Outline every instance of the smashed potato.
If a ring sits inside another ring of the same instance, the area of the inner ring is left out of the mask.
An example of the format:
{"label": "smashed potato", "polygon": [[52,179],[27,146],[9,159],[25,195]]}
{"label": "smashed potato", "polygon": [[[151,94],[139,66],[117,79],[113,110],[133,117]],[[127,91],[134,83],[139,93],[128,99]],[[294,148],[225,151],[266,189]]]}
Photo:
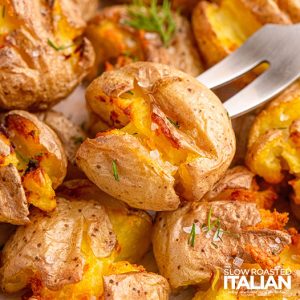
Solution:
{"label": "smashed potato", "polygon": [[22,1],[12,0],[0,0],[2,15],[0,22],[0,103],[0,109],[45,109],[53,105],[70,94],[73,89],[77,86],[89,71],[94,61],[94,53],[91,44],[83,35],[85,23],[75,0],[38,1],[26,0]]}
{"label": "smashed potato", "polygon": [[[131,294],[132,298],[125,297],[121,299],[152,299],[150,295],[157,295],[157,299],[163,300],[168,299],[169,286],[166,280],[159,275],[147,273],[143,268],[129,263],[140,259],[147,251],[150,245],[152,222],[151,218],[144,212],[130,209],[127,205],[112,198],[99,190],[87,180],[68,181],[60,187],[56,210],[46,215],[37,209],[33,209],[30,217],[31,223],[26,226],[19,227],[3,249],[1,273],[1,288],[8,293],[19,291],[27,285],[31,286],[34,297],[40,297],[44,299],[82,299],[94,297],[99,298],[105,294],[109,300],[108,294],[114,295],[128,292],[125,288],[127,284],[137,291]],[[138,291],[145,292],[145,298],[138,298]]]}
{"label": "smashed potato", "polygon": [[[286,289],[281,289],[279,294],[278,291],[271,292],[273,291],[271,290],[266,291],[262,290],[251,291],[247,290],[241,290],[236,293],[236,291],[230,290],[225,290],[223,286],[223,277],[218,278],[218,279],[214,286],[209,288],[207,291],[200,291],[194,296],[193,300],[212,300],[210,299],[219,300],[247,300],[251,299],[258,300],[299,300],[300,278],[298,272],[300,268],[300,242],[300,237],[298,233],[296,236],[292,238],[292,243],[281,252],[279,256],[280,261],[278,265],[284,269],[289,269],[292,273],[292,287],[290,290]],[[243,266],[244,269],[257,269],[261,267],[256,264],[248,264],[247,266]],[[267,280],[267,276],[265,276],[265,280]]]}
{"label": "smashed potato", "polygon": [[267,209],[271,208],[278,197],[276,193],[272,187],[263,188],[259,187],[254,177],[256,175],[250,171],[246,167],[240,166],[235,167],[227,170],[224,177],[219,181],[215,185],[210,191],[206,194],[204,199],[209,201],[220,200],[233,200],[238,201],[251,202],[256,203],[258,208]]}
{"label": "smashed potato", "polygon": [[[167,278],[172,288],[177,288],[190,285],[196,285],[207,283],[217,271],[222,272],[227,265],[232,266],[236,257],[242,259],[244,263],[256,263],[255,258],[249,248],[249,244],[256,249],[260,249],[260,254],[265,253],[266,259],[270,256],[275,258],[291,241],[290,235],[283,231],[256,227],[262,220],[260,212],[256,207],[255,203],[251,203],[238,201],[215,201],[211,202],[195,202],[187,204],[173,212],[163,212],[158,214],[154,228],[153,241],[154,254],[161,274]],[[281,240],[280,244],[276,245],[276,249],[272,246],[277,238]]]}
{"label": "smashed potato", "polygon": [[4,115],[2,122],[2,129],[0,133],[0,195],[1,199],[0,212],[0,221],[15,224],[24,224],[28,222],[28,205],[31,204],[45,211],[50,211],[54,209],[56,205],[55,194],[54,190],[61,184],[66,174],[67,163],[64,151],[60,142],[56,135],[47,125],[40,121],[33,115],[24,111],[12,111]]}
{"label": "smashed potato", "polygon": [[96,54],[96,61],[92,72],[89,78],[93,78],[105,70],[109,70],[113,68],[119,68],[131,62],[140,61],[147,61],[171,65],[181,70],[194,76],[199,75],[203,69],[190,26],[187,20],[178,14],[170,12],[170,17],[174,27],[174,32],[170,41],[163,41],[159,33],[154,31],[138,29],[134,26],[132,11],[137,15],[137,11],[143,12],[148,9],[145,7],[117,6],[110,6],[99,12],[88,24],[86,32],[87,36],[94,46]]}
{"label": "smashed potato", "polygon": [[[213,3],[206,1],[200,1],[194,10],[192,20],[194,33],[199,47],[207,65],[211,66],[218,62],[235,50],[245,42],[247,38],[265,24],[269,23],[286,24],[291,24],[293,20],[297,19],[294,14],[299,16],[300,12],[299,2],[297,5],[295,0],[291,0],[289,5],[285,0],[281,1],[271,0],[256,1],[250,0],[221,0],[217,3]],[[291,11],[291,15],[286,14]]]}
{"label": "smashed potato", "polygon": [[250,169],[256,174],[262,177],[268,182],[275,184],[282,182],[287,172],[295,178],[289,181],[294,190],[294,199],[295,203],[300,204],[300,176],[300,116],[299,112],[300,108],[300,88],[298,83],[296,83],[276,98],[258,115],[253,124],[249,136],[248,151],[246,157],[246,162]]}
{"label": "smashed potato", "polygon": [[77,153],[76,160],[79,167],[84,171],[88,178],[104,191],[136,208],[156,210],[172,210],[177,208],[180,202],[179,195],[188,200],[199,200],[225,172],[231,161],[235,150],[235,140],[230,120],[218,98],[192,77],[167,66],[150,63],[141,62],[126,66],[121,69],[105,73],[97,79],[88,87],[86,95],[87,101],[91,109],[111,128],[115,128],[99,134],[95,139],[87,139],[81,145]]}

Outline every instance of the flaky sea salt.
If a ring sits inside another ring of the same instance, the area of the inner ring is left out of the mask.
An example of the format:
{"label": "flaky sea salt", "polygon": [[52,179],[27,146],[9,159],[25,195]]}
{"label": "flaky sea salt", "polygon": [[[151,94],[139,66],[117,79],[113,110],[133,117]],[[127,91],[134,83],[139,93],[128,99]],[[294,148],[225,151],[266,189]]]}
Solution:
{"label": "flaky sea salt", "polygon": [[236,257],[235,257],[233,261],[233,264],[238,267],[241,267],[244,261],[242,258]]}

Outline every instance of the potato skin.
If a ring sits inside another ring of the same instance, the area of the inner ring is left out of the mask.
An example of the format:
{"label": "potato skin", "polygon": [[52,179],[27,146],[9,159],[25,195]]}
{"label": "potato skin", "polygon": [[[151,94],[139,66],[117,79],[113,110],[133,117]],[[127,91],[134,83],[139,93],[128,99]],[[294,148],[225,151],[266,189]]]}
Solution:
{"label": "potato skin", "polygon": [[190,26],[187,19],[177,13],[173,13],[173,19],[176,25],[176,29],[173,37],[169,45],[165,46],[162,41],[158,33],[138,30],[126,24],[129,19],[129,6],[123,5],[117,6],[109,6],[100,11],[88,24],[86,31],[86,35],[92,43],[96,51],[96,62],[90,76],[91,79],[96,77],[102,70],[107,70],[107,68],[118,68],[133,61],[146,61],[170,65],[194,76],[199,75],[203,70],[202,64]]}
{"label": "potato skin", "polygon": [[[254,226],[261,221],[259,212],[254,203],[249,203],[237,201],[214,201],[212,202],[196,202],[187,204],[173,212],[162,212],[157,215],[154,228],[153,239],[153,248],[155,257],[161,274],[167,278],[172,288],[201,284],[209,281],[213,273],[218,269],[223,270],[225,265],[233,263],[228,261],[228,257],[233,257],[237,256],[243,258],[246,263],[253,263],[253,260],[247,251],[247,245],[250,244],[270,253],[272,249],[269,245],[273,242],[276,236],[280,237],[282,243],[279,253],[283,250],[284,246],[290,243],[290,236],[284,232],[266,229],[258,229],[250,230],[245,228],[248,226]],[[222,227],[226,231],[232,232],[230,234],[223,234],[222,240],[213,245],[213,233],[206,239],[206,233],[200,229],[200,234],[195,235],[194,247],[188,242],[190,234],[183,229],[191,226],[196,223],[201,228],[202,224],[208,225],[208,216],[211,209],[211,224],[219,217]],[[234,233],[239,235],[234,237]]]}
{"label": "potato skin", "polygon": [[107,300],[167,300],[169,299],[169,285],[166,279],[159,275],[152,273],[134,273],[128,274],[124,274],[116,275],[104,276],[104,287],[105,291],[104,298]]}
{"label": "potato skin", "polygon": [[94,53],[90,42],[82,36],[85,24],[78,9],[73,0],[44,1],[18,0],[11,0],[6,6],[6,13],[4,17],[5,33],[1,39],[0,60],[0,109],[18,109],[43,110],[50,107],[70,94],[88,72],[94,61]]}
{"label": "potato skin", "polygon": [[95,14],[99,6],[99,0],[72,0],[74,3],[78,8],[81,13],[84,20],[87,21],[92,18]]}
{"label": "potato skin", "polygon": [[[120,259],[138,260],[149,249],[152,221],[146,213],[133,210],[102,192],[87,180],[73,180],[65,183],[59,190],[58,204],[56,210],[46,215],[37,209],[33,209],[30,217],[31,223],[26,226],[21,226],[6,244],[3,250],[1,273],[1,288],[6,292],[17,292],[30,283],[35,295],[45,299],[66,299],[97,296],[101,298],[103,291],[102,276],[110,276],[124,273],[137,272],[144,272],[143,268],[131,265],[126,261],[120,261]],[[157,275],[148,275],[154,280],[157,276],[155,289],[160,290],[160,283],[164,284],[165,293],[168,293],[168,286],[165,280]],[[140,249],[135,245],[141,245]]]}
{"label": "potato skin", "polygon": [[[85,172],[89,179],[95,183],[106,192],[134,207],[157,210],[171,210],[176,208],[180,202],[176,193],[189,200],[199,200],[224,173],[231,161],[235,150],[235,140],[230,120],[218,98],[193,78],[181,72],[167,66],[150,63],[140,62],[126,66],[119,70],[104,73],[101,77],[93,81],[87,90],[86,97],[89,105],[94,112],[111,127],[125,128],[120,130],[111,130],[99,135],[93,140],[86,140],[79,148],[76,159],[79,167]],[[135,114],[134,102],[126,108],[126,101],[121,99],[123,94],[135,89],[135,81],[146,87],[139,87],[149,98],[145,97],[144,101],[149,101],[150,109],[144,119],[150,120],[158,128],[157,133],[148,127],[137,131],[138,135],[126,133],[126,127],[132,119],[133,124],[140,114]],[[115,180],[112,168],[112,160],[116,160],[119,174],[119,181]],[[157,150],[167,157],[164,161],[160,159],[154,159],[150,152]],[[149,144],[142,139],[143,134],[154,139],[155,146],[149,148]],[[183,156],[180,161],[174,163],[170,169],[168,161],[177,160],[179,155]],[[149,181],[152,188],[152,183],[158,183],[157,188],[148,189]],[[175,120],[180,124],[178,129],[169,120]],[[141,203],[135,203],[137,194]],[[177,176],[177,183],[172,192],[175,180]],[[155,143],[157,136],[162,139]],[[130,145],[135,150],[130,152]],[[161,148],[161,142],[166,144]],[[133,175],[131,167],[135,170]],[[169,202],[164,201],[169,197]],[[114,119],[116,113],[118,118]]]}
{"label": "potato skin", "polygon": [[199,1],[193,12],[192,18],[193,30],[198,46],[205,61],[208,67],[213,65],[221,60],[236,49],[252,34],[262,26],[267,23],[284,24],[292,24],[291,17],[281,10],[275,0],[265,0],[261,1],[253,0],[221,0],[216,3],[211,3],[207,1]]}

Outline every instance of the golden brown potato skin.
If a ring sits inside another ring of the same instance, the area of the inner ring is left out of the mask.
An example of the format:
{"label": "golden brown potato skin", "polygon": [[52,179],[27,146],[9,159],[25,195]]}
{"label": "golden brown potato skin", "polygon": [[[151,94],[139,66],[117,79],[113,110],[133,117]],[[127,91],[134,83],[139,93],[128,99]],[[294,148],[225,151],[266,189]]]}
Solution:
{"label": "golden brown potato skin", "polygon": [[45,109],[53,105],[70,94],[88,72],[94,61],[94,53],[90,42],[82,36],[85,24],[81,16],[81,12],[72,0],[43,1],[19,0],[4,1],[5,9],[4,19],[1,25],[3,33],[0,42],[1,46],[0,53],[0,109],[28,109],[32,110]]}
{"label": "golden brown potato skin", "polygon": [[[26,226],[21,226],[6,244],[2,252],[1,283],[2,290],[8,293],[18,291],[28,285],[32,288],[35,296],[39,296],[43,299],[83,299],[93,297],[99,298],[103,295],[104,289],[109,287],[109,282],[105,288],[101,276],[111,276],[130,272],[128,281],[138,287],[135,277],[131,280],[132,272],[139,278],[138,272],[144,272],[143,268],[132,265],[126,261],[120,261],[126,258],[131,261],[138,260],[148,250],[151,240],[151,234],[152,220],[145,212],[132,210],[128,206],[105,194],[87,180],[77,180],[67,182],[60,188],[57,209],[47,215],[34,208],[30,217],[31,223]],[[149,274],[149,280],[156,284],[152,286],[145,286],[145,290],[155,294],[157,288],[157,294],[168,295],[168,284],[161,276]],[[167,299],[163,295],[160,299]]]}
{"label": "golden brown potato skin", "polygon": [[[154,254],[161,274],[167,278],[172,288],[176,288],[184,286],[200,284],[209,281],[213,273],[218,269],[223,270],[225,265],[233,263],[227,258],[237,256],[243,259],[247,263],[253,263],[253,259],[249,254],[247,250],[247,245],[251,245],[263,250],[270,254],[272,250],[269,245],[274,241],[276,237],[280,237],[282,243],[279,248],[278,253],[282,251],[285,245],[290,243],[290,236],[284,232],[266,229],[245,229],[249,226],[254,226],[261,221],[260,214],[254,203],[249,203],[237,201],[214,201],[212,202],[196,202],[187,204],[173,212],[162,212],[157,215],[154,229],[153,240]],[[223,230],[230,232],[230,234],[222,234],[222,241],[214,242],[213,238],[215,234],[214,231],[208,236],[201,228],[202,224],[208,227],[209,213],[211,210],[211,224],[219,218]],[[191,226],[196,223],[201,233],[196,233],[193,247],[189,241],[190,234],[183,230]]]}
{"label": "golden brown potato skin", "polygon": [[[134,207],[155,210],[172,210],[177,208],[180,202],[178,195],[192,201],[200,199],[224,173],[231,161],[235,150],[235,140],[230,120],[218,98],[191,76],[164,65],[143,62],[139,62],[115,71],[107,72],[93,82],[87,89],[86,97],[89,105],[94,112],[111,127],[121,128],[101,133],[94,139],[87,139],[79,148],[76,159],[78,165],[93,182],[106,192]],[[114,178],[112,163],[115,159],[119,175],[119,181]],[[135,84],[141,85],[135,90]],[[128,106],[126,101],[132,101]],[[175,185],[175,176],[178,181]],[[158,157],[154,157],[155,152]]]}
{"label": "golden brown potato skin", "polygon": [[125,24],[129,19],[129,6],[111,6],[103,9],[89,22],[86,31],[87,36],[94,46],[96,54],[96,63],[89,77],[94,78],[103,70],[110,68],[117,68],[134,61],[147,61],[171,65],[191,75],[196,76],[200,74],[203,70],[202,64],[197,49],[196,45],[188,20],[178,14],[174,13],[173,18],[176,25],[176,30],[173,37],[168,46],[164,45],[158,33],[138,30],[130,26]]}

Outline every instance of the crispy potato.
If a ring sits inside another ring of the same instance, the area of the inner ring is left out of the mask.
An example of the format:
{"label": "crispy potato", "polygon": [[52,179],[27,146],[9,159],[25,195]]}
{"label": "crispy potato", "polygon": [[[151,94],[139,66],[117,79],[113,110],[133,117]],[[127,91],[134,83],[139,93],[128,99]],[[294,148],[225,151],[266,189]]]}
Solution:
{"label": "crispy potato", "polygon": [[246,168],[242,166],[236,166],[226,171],[225,176],[217,182],[213,188],[205,195],[204,199],[208,201],[221,200],[233,200],[238,201],[251,202],[256,203],[258,208],[267,209],[271,208],[278,197],[276,193],[272,187],[261,188],[257,183],[254,177],[256,175],[250,171]]}
{"label": "crispy potato", "polygon": [[73,0],[41,1],[22,0],[0,0],[2,16],[0,26],[1,31],[0,64],[0,109],[45,109],[53,105],[70,94],[73,89],[79,84],[84,76],[89,72],[94,60],[94,52],[90,43],[83,35],[85,23],[81,16],[81,12]]}
{"label": "crispy potato", "polygon": [[173,18],[176,25],[176,30],[172,39],[168,46],[164,44],[159,34],[154,32],[146,32],[135,28],[125,23],[130,19],[129,6],[111,6],[104,9],[98,13],[96,17],[89,22],[86,32],[87,36],[94,46],[96,53],[96,61],[92,72],[90,75],[90,79],[95,77],[104,70],[108,70],[112,68],[118,68],[131,62],[138,61],[147,61],[171,65],[181,70],[194,76],[199,75],[203,70],[189,23],[185,18],[175,13],[173,14]]}
{"label": "crispy potato", "polygon": [[[236,201],[214,201],[212,202],[196,202],[187,204],[173,212],[163,212],[158,214],[154,229],[153,240],[154,254],[161,274],[168,279],[172,288],[176,288],[184,286],[202,284],[209,281],[213,274],[220,272],[228,265],[232,264],[235,257],[243,259],[244,263],[255,263],[257,259],[251,252],[252,248],[260,250],[261,256],[265,253],[266,260],[259,263],[267,263],[269,258],[277,262],[277,256],[290,241],[290,236],[286,233],[282,231],[267,229],[261,229],[254,227],[261,222],[261,218],[260,213],[255,204],[251,203]],[[277,237],[282,241],[274,250],[272,245]],[[191,234],[194,226],[195,235]],[[220,231],[222,231],[220,240]]]}
{"label": "crispy potato", "polygon": [[53,210],[56,205],[54,190],[61,184],[66,174],[67,162],[61,143],[55,133],[45,124],[40,121],[33,115],[24,111],[11,111],[3,116],[2,125],[3,130],[0,134],[0,183],[1,189],[0,221],[15,224],[24,224],[28,222],[28,205],[31,204],[43,210],[48,211]]}
{"label": "crispy potato", "polygon": [[[298,300],[299,298],[300,280],[298,272],[300,268],[300,246],[300,238],[299,234],[292,238],[292,244],[287,247],[281,252],[280,257],[280,264],[283,269],[290,269],[292,273],[292,287],[290,290],[284,289],[280,290],[280,294],[278,291],[274,291],[274,294],[271,289],[265,290],[257,290],[253,291],[245,290],[239,290],[237,296],[236,291],[230,290],[225,290],[223,287],[223,278],[219,278],[214,285],[214,287],[210,287],[207,291],[199,291],[192,300],[209,300],[213,299],[218,300],[246,300],[250,299],[259,300],[281,300],[285,299],[290,300]],[[245,267],[245,269],[256,269],[260,267],[254,264],[250,264]],[[265,281],[267,280],[267,276],[265,276]]]}
{"label": "crispy potato", "polygon": [[[160,299],[167,299],[168,289],[167,281],[160,276],[146,273],[142,267],[138,267],[129,263],[139,259],[148,251],[151,240],[152,219],[144,212],[130,209],[127,205],[112,198],[98,189],[87,180],[77,180],[64,183],[59,190],[58,204],[56,210],[46,215],[39,210],[33,209],[30,217],[31,223],[26,226],[21,226],[6,244],[3,250],[1,273],[1,288],[8,293],[20,290],[30,284],[35,296],[39,296],[43,299],[79,299],[95,297],[100,297],[109,290],[116,292],[117,287],[111,284],[111,280],[116,280],[120,283],[124,280],[137,289],[141,288],[150,293],[160,295]],[[121,283],[118,293],[122,292]],[[143,299],[152,299],[147,297]]]}
{"label": "crispy potato", "polygon": [[296,83],[285,91],[271,102],[269,106],[262,111],[256,118],[250,131],[249,137],[248,150],[246,158],[246,162],[250,169],[256,174],[262,177],[270,183],[277,184],[283,181],[286,172],[290,173],[295,178],[289,182],[294,189],[294,201],[299,204],[300,202],[299,176],[300,170],[300,114],[300,85]]}
{"label": "crispy potato", "polygon": [[230,163],[235,151],[235,140],[230,120],[218,98],[193,78],[181,72],[164,65],[141,62],[126,66],[119,70],[105,73],[91,84],[87,90],[86,97],[90,108],[102,118],[109,126],[118,128],[101,133],[94,139],[87,139],[79,148],[76,159],[78,166],[84,171],[88,178],[104,191],[134,207],[155,210],[172,210],[177,208],[180,202],[179,195],[189,200],[199,200],[224,173]]}
{"label": "crispy potato", "polygon": [[[261,1],[253,0],[221,0],[218,4],[205,1],[200,1],[194,10],[192,20],[194,33],[199,47],[207,65],[211,66],[221,60],[241,45],[245,40],[262,26],[267,23],[290,24],[292,23],[291,17],[287,16],[286,11],[281,11],[275,0],[265,0]],[[291,6],[291,3],[288,7],[292,10],[291,7],[295,8],[297,5]],[[300,9],[296,12],[300,13]]]}

